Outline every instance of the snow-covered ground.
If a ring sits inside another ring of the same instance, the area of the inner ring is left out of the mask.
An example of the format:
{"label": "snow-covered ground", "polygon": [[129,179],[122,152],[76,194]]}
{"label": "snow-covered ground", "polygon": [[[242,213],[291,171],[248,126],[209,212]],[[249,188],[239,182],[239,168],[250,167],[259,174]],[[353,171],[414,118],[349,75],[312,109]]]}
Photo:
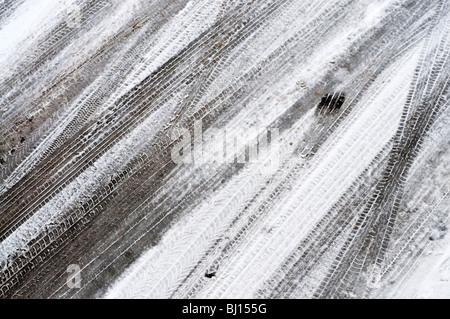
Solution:
{"label": "snow-covered ground", "polygon": [[[450,22],[449,1],[365,0],[210,1],[206,0],[148,1],[35,1],[4,2],[0,15],[0,148],[0,297],[112,298],[450,298],[448,199],[450,154],[448,150]],[[271,132],[278,132],[255,162],[233,163],[233,153],[227,153],[224,162],[217,161],[217,152],[227,135],[238,137],[237,155],[246,153],[245,145],[258,145]],[[179,164],[173,159],[174,133],[192,136],[192,160]],[[66,283],[68,265],[81,267],[82,288],[72,290]],[[200,121],[205,135],[198,134]]]}
{"label": "snow-covered ground", "polygon": [[[416,263],[412,267],[411,272],[394,295],[395,298],[410,299],[448,299],[450,294],[450,235],[447,233],[444,238],[427,246],[427,247]],[[450,223],[447,223],[447,228],[450,227]]]}

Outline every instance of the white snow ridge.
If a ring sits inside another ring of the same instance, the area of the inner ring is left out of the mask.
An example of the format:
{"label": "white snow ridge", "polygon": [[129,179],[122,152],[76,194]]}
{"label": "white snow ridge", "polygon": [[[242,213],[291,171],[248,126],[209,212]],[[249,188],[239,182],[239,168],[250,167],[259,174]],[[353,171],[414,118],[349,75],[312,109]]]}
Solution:
{"label": "white snow ridge", "polygon": [[176,0],[14,1],[0,0],[0,298],[303,299],[356,298],[450,298],[450,124],[449,104],[450,2],[446,0],[323,0],[238,1]]}

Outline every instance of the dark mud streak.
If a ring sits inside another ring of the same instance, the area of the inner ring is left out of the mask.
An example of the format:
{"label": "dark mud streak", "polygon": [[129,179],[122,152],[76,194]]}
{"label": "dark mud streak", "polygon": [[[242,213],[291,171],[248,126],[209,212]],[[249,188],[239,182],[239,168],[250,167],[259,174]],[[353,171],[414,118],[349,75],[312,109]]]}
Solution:
{"label": "dark mud streak", "polygon": [[7,21],[7,20],[16,10],[24,1],[25,0],[4,0],[1,5],[0,8],[0,23]]}
{"label": "dark mud streak", "polygon": [[[203,202],[211,192],[220,191],[225,184],[244,170],[241,166],[224,166],[214,172],[207,167],[192,168],[175,165],[171,159],[171,132],[178,127],[187,127],[193,136],[193,122],[201,119],[205,129],[225,125],[233,121],[247,101],[263,94],[267,84],[275,83],[291,72],[290,63],[300,63],[313,48],[304,46],[308,39],[325,40],[328,31],[350,15],[351,10],[329,10],[307,26],[318,33],[307,35],[300,32],[260,63],[231,83],[227,83],[217,95],[200,105],[201,96],[212,86],[220,71],[227,68],[240,53],[237,49],[260,30],[263,21],[270,20],[287,1],[276,1],[263,8],[245,3],[228,12],[224,9],[216,23],[115,102],[104,114],[97,112],[128,72],[122,69],[100,88],[94,88],[69,122],[59,125],[64,118],[54,109],[60,100],[56,98],[40,116],[27,122],[26,113],[13,118],[32,127],[16,155],[8,155],[10,142],[0,145],[1,181],[5,181],[19,164],[58,126],[62,131],[47,147],[42,159],[0,196],[0,242],[5,239],[140,124],[164,107],[169,99],[185,92],[190,93],[177,106],[173,117],[163,125],[155,122],[151,146],[139,150],[121,171],[116,172],[79,202],[59,213],[65,220],[59,225],[48,225],[46,230],[28,244],[30,250],[19,253],[0,273],[0,298],[90,298],[103,296],[111,284],[148,249],[157,245],[170,227]],[[395,139],[389,143],[333,208],[305,238],[279,270],[257,293],[257,297],[289,298],[295,295],[325,254],[345,256],[338,267],[332,266],[315,297],[320,298],[368,295],[359,273],[344,286],[342,282],[355,257],[368,256],[364,271],[372,264],[383,264],[385,250],[391,240],[391,226],[395,221],[404,181],[426,135],[433,123],[441,105],[440,94],[449,88],[441,85],[430,94],[431,99],[417,106],[405,105],[405,111],[414,110],[413,116],[403,123]],[[295,173],[311,159],[349,116],[377,78],[407,46],[407,42],[428,24],[415,25],[418,16],[432,12],[435,8],[428,2],[405,1],[405,5],[388,14],[376,30],[370,30],[340,61],[335,61],[336,67],[306,91],[304,96],[268,126],[285,133],[312,109],[316,109],[313,125],[307,133],[311,137],[297,143],[296,155],[307,160],[298,162],[278,185],[236,237],[219,239],[211,244],[177,287],[172,288],[170,297],[194,297],[204,284],[220,273],[221,260],[256,222],[262,220],[280,197],[279,193],[300,177]],[[146,46],[144,39],[182,9],[185,3],[180,1],[177,5],[164,2],[170,9],[166,17],[133,21],[90,59],[30,102],[33,107],[43,104],[51,93],[62,88],[71,80],[93,68],[104,70],[117,55],[114,50],[131,39],[141,43],[119,57],[132,62]],[[23,73],[38,74],[47,60],[53,59],[76,34],[95,24],[94,17],[110,7],[105,1],[92,1],[83,8],[92,21],[73,33],[64,25],[58,25],[23,62],[24,72],[16,72],[3,86],[12,90],[2,101],[17,103],[28,96],[18,88],[31,88],[34,82]],[[83,269],[83,286],[81,290],[70,290],[66,284],[68,264],[79,264]],[[98,76],[94,74],[65,88],[74,92],[66,98],[72,102],[81,97]],[[192,184],[187,179],[180,182],[180,190],[165,189],[172,177],[183,172],[200,177]],[[351,236],[340,251],[333,251],[331,246],[360,227],[361,234],[355,242]],[[15,131],[13,122],[0,132],[20,144],[22,133]],[[339,75],[345,70],[360,74],[349,81]],[[363,207],[364,225],[355,226],[354,221]],[[334,23],[325,27],[327,17]],[[210,264],[212,252],[218,255]],[[235,219],[244,216],[245,208]],[[393,147],[387,158],[387,147]],[[357,2],[349,1],[349,9]],[[199,280],[194,287],[191,280]]]}

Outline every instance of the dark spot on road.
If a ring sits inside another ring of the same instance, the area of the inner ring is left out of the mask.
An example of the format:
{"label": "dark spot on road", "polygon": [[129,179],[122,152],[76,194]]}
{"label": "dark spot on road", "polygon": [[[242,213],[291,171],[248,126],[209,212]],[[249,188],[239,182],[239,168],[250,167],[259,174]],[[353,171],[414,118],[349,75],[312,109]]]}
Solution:
{"label": "dark spot on road", "polygon": [[207,272],[206,274],[205,272],[205,277],[209,279],[211,279],[215,277],[216,277],[216,272],[212,272],[212,273]]}
{"label": "dark spot on road", "polygon": [[20,143],[24,143],[25,142],[25,138],[23,137],[20,138]]}
{"label": "dark spot on road", "polygon": [[318,106],[319,111],[327,111],[332,112],[336,110],[338,110],[343,106],[346,97],[344,93],[340,93],[336,92],[336,93],[324,95]]}
{"label": "dark spot on road", "polygon": [[10,152],[11,156],[12,155],[16,152],[16,149],[11,149]]}
{"label": "dark spot on road", "polygon": [[0,157],[0,165],[4,165],[5,164],[5,160],[4,159]]}

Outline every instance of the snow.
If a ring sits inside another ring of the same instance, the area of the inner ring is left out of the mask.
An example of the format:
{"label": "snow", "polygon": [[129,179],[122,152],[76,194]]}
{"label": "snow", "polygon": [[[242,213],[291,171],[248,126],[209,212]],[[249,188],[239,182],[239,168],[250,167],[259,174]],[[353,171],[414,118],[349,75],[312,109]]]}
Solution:
{"label": "snow", "polygon": [[[106,126],[82,147],[58,173],[64,176],[89,154],[101,154],[83,171],[56,191],[47,189],[50,195],[46,201],[16,212],[23,220],[14,220],[6,237],[0,244],[0,266],[5,270],[12,266],[18,257],[30,251],[30,243],[56,229],[64,229],[69,216],[96,191],[107,185],[116,174],[141,155],[152,156],[161,133],[170,132],[175,124],[186,124],[199,109],[202,115],[221,114],[211,120],[212,128],[233,135],[249,128],[250,134],[240,136],[239,145],[251,145],[279,121],[292,126],[281,128],[280,149],[274,148],[264,157],[229,174],[233,155],[229,153],[224,163],[215,162],[212,151],[220,143],[215,139],[204,141],[203,161],[192,166],[179,166],[164,177],[164,183],[128,213],[125,230],[121,236],[105,238],[105,244],[97,248],[100,256],[119,242],[124,242],[106,266],[94,256],[80,271],[98,270],[83,283],[89,285],[147,233],[135,233],[138,224],[145,223],[155,207],[147,204],[170,205],[185,197],[168,194],[188,193],[190,185],[207,183],[216,176],[224,178],[219,188],[203,190],[200,202],[187,205],[154,245],[147,249],[108,287],[105,298],[167,298],[175,296],[205,298],[256,298],[303,242],[356,182],[380,154],[386,155],[386,149],[397,132],[424,47],[435,48],[437,44],[417,36],[412,43],[391,42],[402,48],[403,52],[377,52],[389,47],[377,42],[370,48],[357,47],[373,35],[398,0],[358,1],[286,1],[253,28],[234,42],[235,46],[217,56],[218,61],[200,60],[213,49],[195,41],[233,16],[223,10],[235,10],[238,3],[223,1],[192,0],[174,10],[175,14],[154,32],[132,33],[109,65],[66,108],[58,127],[42,137],[0,187],[0,196],[11,190],[49,154],[51,148],[69,132],[68,127],[82,125],[72,120],[85,111],[100,126],[105,115],[117,112],[124,116],[124,124],[113,126],[117,131],[131,129],[100,151],[94,144],[102,144],[110,128]],[[50,82],[39,82],[30,89],[29,98],[32,103],[46,87],[95,55],[100,47],[131,26],[143,0],[114,3],[110,14],[76,36],[42,67]],[[77,11],[76,1],[26,0],[0,28],[0,67],[5,68],[4,77],[13,72],[13,66],[53,27],[70,11]],[[384,296],[399,298],[444,298],[450,296],[450,235],[429,244],[402,281]],[[196,48],[167,69],[182,78],[191,72],[197,76],[193,85],[175,78],[168,84],[180,87],[169,92],[152,83],[125,105],[118,103],[119,99],[190,47]],[[98,106],[90,101],[112,77],[114,67],[119,68],[121,58],[133,51],[138,41],[144,42],[138,59],[132,63]],[[303,105],[303,100],[318,101],[327,89],[346,93],[345,108],[333,114],[318,114],[316,105]],[[338,238],[336,247],[326,247],[328,253],[302,284],[311,287],[311,291],[294,291],[295,296],[310,297],[327,273],[326,262],[331,264],[340,243]],[[437,148],[430,142],[410,170],[414,179],[427,160],[426,153]],[[428,190],[434,190],[441,181],[427,181],[416,201],[410,200],[411,207],[425,203]],[[203,279],[204,271],[218,264],[220,268],[214,280]],[[353,47],[365,52],[351,61],[346,61]],[[211,43],[227,46],[227,35],[219,35]],[[163,210],[159,223],[176,210],[175,206]],[[264,168],[279,157],[279,166],[269,173]],[[61,285],[52,295],[73,293]],[[444,135],[435,131],[430,139],[441,140]],[[400,240],[391,245],[399,251],[404,249]],[[160,90],[151,99],[145,100],[153,88]],[[431,91],[441,82],[434,81],[426,84]],[[439,209],[449,207],[448,199],[443,199]],[[442,175],[445,168],[442,164],[435,172]],[[265,13],[261,4],[255,15]],[[241,91],[248,95],[233,100]],[[445,19],[438,27],[445,31]],[[76,16],[70,25],[77,28]],[[84,286],[74,295],[85,293]],[[365,61],[367,56],[379,60]],[[191,94],[196,100],[190,105]],[[132,112],[138,115],[125,118]]]}
{"label": "snow", "polygon": [[[217,281],[202,293],[198,297],[243,298],[252,298],[258,289],[295,247],[311,228],[331,207],[394,135],[400,118],[409,88],[409,82],[407,74],[411,77],[419,56],[418,49],[398,62],[378,80],[378,84],[389,79],[391,83],[375,93],[369,101],[362,101],[358,110],[336,135],[338,139],[332,140],[324,146],[324,153],[316,155],[320,160],[305,171],[302,178],[291,192],[290,200],[282,202],[281,206],[274,208],[266,222],[259,225],[252,237],[247,239],[245,243],[229,262],[230,266],[222,266],[221,273],[226,273],[226,280]],[[261,178],[257,170],[245,172],[241,182],[233,181],[229,194],[239,194],[239,197],[230,196],[227,204],[223,202],[223,195],[219,195],[208,204],[177,223],[164,237],[161,243],[144,254],[108,292],[105,298],[167,298],[171,292],[170,288],[180,283],[184,275],[201,255],[220,235],[226,232],[225,228],[232,218],[229,214],[233,210],[227,206],[237,207],[242,206],[246,197],[254,191]],[[263,229],[277,229],[271,236],[265,235]],[[284,140],[297,140],[298,138],[282,135]],[[254,272],[254,265],[259,265],[258,271]],[[394,95],[394,100],[386,98]]]}
{"label": "snow", "polygon": [[[393,295],[394,298],[403,299],[447,299],[450,295],[450,232],[447,232],[446,236],[442,239],[433,242],[429,244],[421,256],[413,266],[407,278]],[[450,229],[450,222],[447,221],[447,229]]]}

